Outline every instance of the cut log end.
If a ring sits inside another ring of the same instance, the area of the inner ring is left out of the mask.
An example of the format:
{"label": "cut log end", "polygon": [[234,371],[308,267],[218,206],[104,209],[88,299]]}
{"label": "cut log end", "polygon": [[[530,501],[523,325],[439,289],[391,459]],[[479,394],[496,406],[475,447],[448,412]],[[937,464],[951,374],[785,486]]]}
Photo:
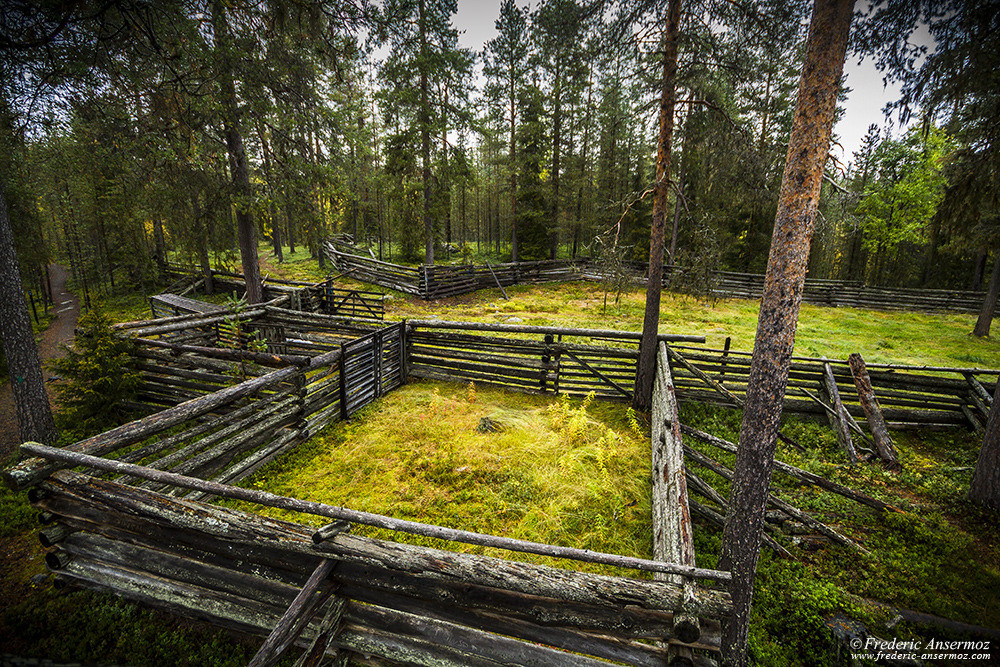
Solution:
{"label": "cut log end", "polygon": [[674,636],[680,641],[686,643],[693,643],[699,640],[701,636],[701,629],[699,620],[697,616],[686,614],[677,614],[674,618]]}

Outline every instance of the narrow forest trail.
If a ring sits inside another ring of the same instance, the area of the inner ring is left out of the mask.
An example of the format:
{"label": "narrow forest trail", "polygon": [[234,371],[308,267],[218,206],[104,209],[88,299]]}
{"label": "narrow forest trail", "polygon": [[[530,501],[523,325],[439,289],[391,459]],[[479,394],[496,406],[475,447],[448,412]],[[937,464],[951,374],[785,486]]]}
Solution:
{"label": "narrow forest trail", "polygon": [[[67,289],[68,270],[60,265],[54,264],[49,267],[50,273],[55,316],[50,325],[42,334],[41,340],[38,344],[38,352],[42,364],[50,405],[54,405],[55,393],[51,381],[53,374],[46,362],[61,355],[61,345],[72,341],[80,312],[79,299]],[[17,419],[10,382],[4,382],[0,387],[0,460],[5,459],[19,444]]]}

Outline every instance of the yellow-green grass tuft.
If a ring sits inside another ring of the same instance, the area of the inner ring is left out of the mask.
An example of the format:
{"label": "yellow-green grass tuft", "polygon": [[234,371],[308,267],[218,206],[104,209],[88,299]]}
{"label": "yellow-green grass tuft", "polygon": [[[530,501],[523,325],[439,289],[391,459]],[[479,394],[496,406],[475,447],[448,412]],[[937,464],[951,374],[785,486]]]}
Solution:
{"label": "yellow-green grass tuft", "polygon": [[[649,440],[624,406],[510,393],[476,386],[417,381],[398,389],[343,423],[337,423],[250,483],[273,492],[390,516],[514,538],[643,557],[650,557]],[[437,542],[357,527],[355,532],[440,546]],[[482,432],[477,428],[484,418],[500,426],[500,432]],[[302,521],[302,517],[267,509],[266,514]],[[448,545],[452,548],[485,553],[474,547]]]}

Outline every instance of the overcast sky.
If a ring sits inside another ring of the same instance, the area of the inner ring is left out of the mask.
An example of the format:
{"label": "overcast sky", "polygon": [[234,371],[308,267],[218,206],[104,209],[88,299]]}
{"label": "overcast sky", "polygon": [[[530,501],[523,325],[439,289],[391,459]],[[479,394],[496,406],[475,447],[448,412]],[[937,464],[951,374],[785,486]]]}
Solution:
{"label": "overcast sky", "polygon": [[[846,167],[870,124],[874,123],[881,127],[887,124],[882,112],[884,105],[895,99],[899,90],[895,85],[887,89],[883,87],[882,74],[875,69],[873,59],[869,57],[860,65],[857,57],[849,56],[845,66],[848,84],[852,89],[845,104],[845,113],[834,129],[842,148],[835,146],[831,152],[842,162],[842,166]],[[462,45],[481,52],[485,42],[497,35],[493,24],[499,13],[499,0],[459,0],[454,22],[457,27],[464,32],[459,38]],[[529,4],[533,6],[538,2],[526,2],[522,0],[519,5]]]}

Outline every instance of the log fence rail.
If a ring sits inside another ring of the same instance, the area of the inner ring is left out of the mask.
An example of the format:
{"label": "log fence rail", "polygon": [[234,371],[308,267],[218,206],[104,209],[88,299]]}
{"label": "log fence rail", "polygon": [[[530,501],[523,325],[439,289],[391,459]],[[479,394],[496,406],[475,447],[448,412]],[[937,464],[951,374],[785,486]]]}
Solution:
{"label": "log fence rail", "polygon": [[[355,255],[350,246],[329,240],[324,247],[327,258],[343,273],[355,279],[431,300],[461,295],[488,288],[578,280],[601,281],[601,268],[585,258],[482,265],[436,265],[406,266]],[[976,291],[870,286],[854,281],[806,278],[802,300],[809,304],[882,310],[979,313],[986,292]],[[710,280],[710,294],[717,298],[759,299],[762,294],[764,275],[713,270]],[[685,268],[664,269],[664,287],[669,289],[675,279],[684,276]],[[647,272],[644,265],[635,264],[628,267],[637,283],[642,283]]]}

